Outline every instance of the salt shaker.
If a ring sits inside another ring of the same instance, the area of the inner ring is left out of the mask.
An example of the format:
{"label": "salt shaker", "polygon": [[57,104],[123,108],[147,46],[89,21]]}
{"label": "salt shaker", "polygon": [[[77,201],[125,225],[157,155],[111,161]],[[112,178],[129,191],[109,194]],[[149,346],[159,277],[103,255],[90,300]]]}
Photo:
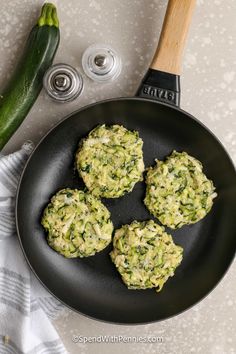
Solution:
{"label": "salt shaker", "polygon": [[99,82],[104,82],[116,79],[119,75],[121,71],[121,66],[122,66],[120,58],[114,49],[106,45],[99,44],[95,44],[87,48],[82,57],[82,63],[83,69],[86,75],[93,80]]}

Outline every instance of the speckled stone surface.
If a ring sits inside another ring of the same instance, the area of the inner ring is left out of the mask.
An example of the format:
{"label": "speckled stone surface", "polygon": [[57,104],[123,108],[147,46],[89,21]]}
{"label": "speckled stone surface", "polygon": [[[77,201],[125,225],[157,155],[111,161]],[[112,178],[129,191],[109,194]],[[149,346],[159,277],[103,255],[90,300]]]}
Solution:
{"label": "speckled stone surface", "polygon": [[[123,60],[123,70],[116,82],[102,85],[85,78],[85,88],[82,96],[73,102],[62,105],[52,102],[43,91],[24,123],[4,149],[6,153],[16,150],[25,140],[29,139],[37,143],[44,133],[64,116],[84,105],[107,98],[133,95],[150,62],[156,46],[167,1],[161,0],[57,0],[61,29],[61,43],[55,62],[63,62],[73,65],[81,71],[81,57],[84,50],[92,43],[107,43],[115,48]],[[212,293],[195,307],[176,317],[160,323],[137,326],[118,326],[95,321],[66,309],[62,315],[55,321],[55,325],[69,353],[87,354],[133,353],[188,354],[192,353],[215,354],[236,354],[236,288],[235,275],[236,267],[234,263],[225,277]],[[182,83],[182,107],[197,117],[209,127],[222,142],[236,163],[236,29],[236,0],[216,0],[208,1],[198,0],[184,56]],[[1,88],[11,73],[29,30],[37,17],[42,0],[14,0],[10,1],[0,0],[1,9],[0,28],[0,84]],[[74,343],[72,339],[73,335],[88,337],[101,335],[126,336],[158,336],[162,338],[162,343]]]}

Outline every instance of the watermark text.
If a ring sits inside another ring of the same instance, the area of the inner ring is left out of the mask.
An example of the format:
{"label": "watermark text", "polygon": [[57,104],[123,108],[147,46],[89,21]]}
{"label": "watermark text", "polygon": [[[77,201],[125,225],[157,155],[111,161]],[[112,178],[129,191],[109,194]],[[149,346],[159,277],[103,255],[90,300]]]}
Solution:
{"label": "watermark text", "polygon": [[89,336],[77,335],[73,335],[71,340],[75,343],[84,343],[82,344],[91,343],[163,343],[163,337],[150,335],[144,336],[136,336],[116,335],[107,335]]}

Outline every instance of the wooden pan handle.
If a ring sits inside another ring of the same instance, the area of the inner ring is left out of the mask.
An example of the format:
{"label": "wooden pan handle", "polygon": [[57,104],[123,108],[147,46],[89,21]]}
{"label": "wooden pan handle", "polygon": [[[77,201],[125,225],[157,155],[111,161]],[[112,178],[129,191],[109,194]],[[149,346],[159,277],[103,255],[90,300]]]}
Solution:
{"label": "wooden pan handle", "polygon": [[150,68],[161,71],[174,74],[179,75],[181,70],[181,66],[182,54],[193,12],[196,0],[169,0],[166,13],[158,46],[152,62]]}

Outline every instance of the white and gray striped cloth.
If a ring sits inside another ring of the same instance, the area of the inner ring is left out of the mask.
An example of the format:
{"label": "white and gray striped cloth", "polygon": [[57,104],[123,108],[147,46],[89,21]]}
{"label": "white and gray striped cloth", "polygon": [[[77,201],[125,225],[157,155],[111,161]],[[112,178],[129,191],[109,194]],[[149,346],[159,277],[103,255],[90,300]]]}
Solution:
{"label": "white and gray striped cloth", "polygon": [[22,170],[33,148],[32,143],[25,143],[21,150],[7,156],[0,156],[0,354],[58,354],[67,353],[51,321],[65,307],[49,294],[42,286],[33,274],[25,260],[16,234],[14,209],[15,207],[15,197],[18,181]]}

